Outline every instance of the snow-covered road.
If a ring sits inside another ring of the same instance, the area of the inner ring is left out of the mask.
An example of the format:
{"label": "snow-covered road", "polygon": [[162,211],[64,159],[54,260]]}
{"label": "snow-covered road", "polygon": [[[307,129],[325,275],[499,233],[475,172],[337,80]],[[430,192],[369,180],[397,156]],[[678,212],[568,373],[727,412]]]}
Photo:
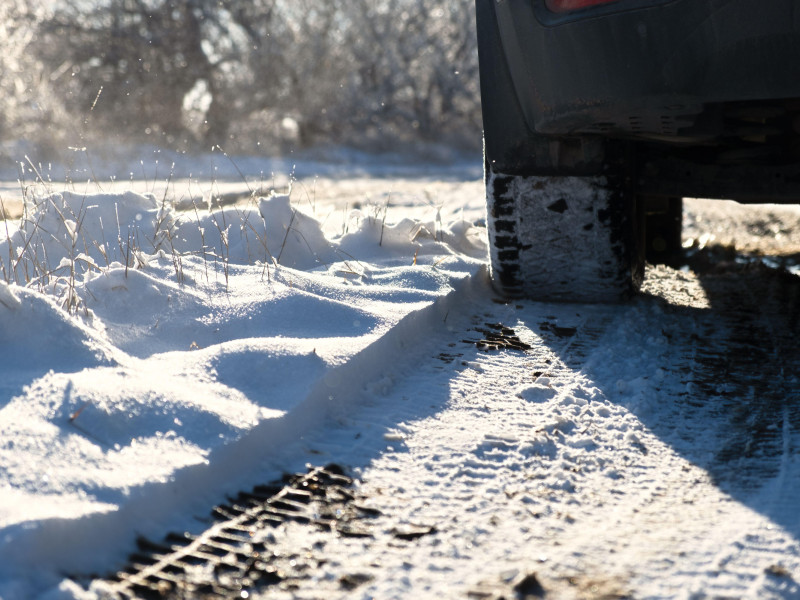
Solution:
{"label": "snow-covered road", "polygon": [[[415,403],[418,415],[402,414],[396,427],[400,441],[377,451],[360,476],[386,513],[384,532],[399,521],[436,526],[437,533],[399,552],[385,539],[376,559],[374,551],[358,553],[380,564],[367,597],[423,590],[431,596],[451,597],[504,588],[499,583],[533,572],[550,598],[586,597],[797,598],[800,563],[800,407],[798,400],[796,322],[790,314],[800,291],[795,281],[788,289],[775,272],[729,273],[703,278],[664,269],[650,275],[647,296],[625,307],[552,306],[530,303],[501,306],[483,300],[472,307],[472,327],[499,322],[513,329],[532,349],[483,352],[462,342],[449,351],[456,373],[426,365],[401,384],[384,405]],[[767,301],[784,293],[790,300]]]}
{"label": "snow-covered road", "polygon": [[[382,389],[372,388],[346,413],[286,448],[290,467],[336,462],[358,476],[359,503],[372,511],[363,537],[346,536],[311,525],[290,523],[253,534],[268,535],[268,547],[287,584],[274,584],[251,598],[524,597],[524,588],[554,598],[798,598],[800,565],[800,416],[796,314],[800,283],[765,267],[728,267],[699,275],[662,268],[651,270],[644,296],[623,307],[498,302],[479,277],[428,310],[429,326],[405,339],[417,359],[400,368],[388,364],[374,374]],[[398,531],[418,532],[412,539],[399,538]]]}
{"label": "snow-covered road", "polygon": [[[623,307],[558,306],[525,302],[501,304],[482,286],[462,290],[445,312],[451,333],[435,329],[419,338],[414,367],[400,374],[387,367],[394,382],[332,426],[305,437],[295,452],[308,462],[336,462],[356,471],[362,481],[358,490],[381,515],[371,520],[372,537],[354,539],[289,525],[275,534],[275,553],[296,555],[298,572],[313,564],[301,589],[271,589],[263,597],[476,597],[523,597],[520,584],[536,580],[549,598],[800,598],[800,410],[796,314],[800,284],[766,268],[730,268],[721,273],[694,274],[659,268],[649,276],[646,295]],[[487,349],[478,343],[499,324],[511,329],[530,349]],[[413,541],[398,541],[396,531],[404,526],[431,532]],[[364,581],[357,589],[343,589],[342,581]]]}
{"label": "snow-covered road", "polygon": [[[138,269],[94,257],[98,271],[73,284],[53,283],[53,294],[77,293],[77,316],[66,318],[43,291],[6,285],[0,292],[2,332],[27,354],[7,348],[0,418],[0,470],[2,474],[0,598],[97,598],[111,588],[86,576],[119,569],[139,533],[156,542],[169,531],[203,531],[210,508],[231,493],[310,466],[336,463],[357,479],[353,492],[369,511],[367,536],[349,536],[298,522],[252,532],[281,573],[268,587],[243,589],[250,597],[463,598],[467,597],[630,598],[800,598],[800,277],[736,255],[726,244],[769,255],[768,263],[795,265],[800,239],[800,213],[795,207],[749,207],[687,200],[684,237],[695,241],[687,269],[651,268],[642,295],[621,307],[504,302],[491,292],[482,263],[480,182],[451,176],[444,180],[404,177],[316,179],[316,194],[292,198],[294,207],[313,209],[314,217],[298,217],[277,197],[259,202],[251,220],[246,207],[173,222],[173,250],[148,252],[141,243]],[[220,217],[251,223],[252,239],[276,239],[268,223],[279,222],[302,238],[294,245],[278,234],[282,265],[250,264],[247,235],[241,241],[220,225]],[[159,205],[134,196],[131,222],[157,221]],[[190,226],[204,233],[202,255],[193,251]],[[106,193],[79,204],[100,207],[112,197]],[[102,238],[86,217],[79,221],[95,241]],[[187,279],[176,283],[176,256]],[[75,241],[75,223],[61,234]]]}

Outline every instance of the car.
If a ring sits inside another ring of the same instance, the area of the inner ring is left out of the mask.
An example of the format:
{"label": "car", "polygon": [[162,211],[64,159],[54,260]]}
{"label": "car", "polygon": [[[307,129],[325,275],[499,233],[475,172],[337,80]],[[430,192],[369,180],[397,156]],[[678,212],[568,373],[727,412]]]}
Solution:
{"label": "car", "polygon": [[634,295],[643,278],[645,263],[681,263],[681,218],[683,197],[722,198],[746,202],[797,202],[800,197],[800,3],[795,0],[476,0],[476,10],[491,273],[494,287],[504,295],[556,301],[616,302]]}

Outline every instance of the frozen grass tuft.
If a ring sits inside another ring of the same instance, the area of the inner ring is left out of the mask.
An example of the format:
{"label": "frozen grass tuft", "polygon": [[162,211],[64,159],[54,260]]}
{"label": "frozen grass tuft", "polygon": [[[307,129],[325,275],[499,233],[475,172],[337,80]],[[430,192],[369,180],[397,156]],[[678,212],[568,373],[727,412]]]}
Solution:
{"label": "frozen grass tuft", "polygon": [[[151,193],[105,193],[99,182],[95,182],[96,191],[77,192],[74,185],[67,185],[68,190],[55,193],[53,183],[44,179],[42,168],[28,161],[23,170],[36,174],[35,183],[22,182],[23,214],[16,223],[4,219],[0,248],[0,275],[5,285],[26,287],[53,296],[69,314],[88,313],[83,297],[87,292],[84,283],[113,269],[145,270],[155,262],[169,261],[178,284],[182,285],[195,278],[187,276],[187,270],[192,270],[208,283],[220,281],[228,292],[232,265],[257,265],[262,278],[269,282],[272,270],[282,265],[304,269],[327,265],[336,259],[336,253],[321,231],[318,223],[292,206],[289,193],[276,193],[273,189],[265,196],[246,183],[250,194],[236,203],[212,192],[202,205],[193,199],[188,210],[177,210],[170,194],[171,171],[164,195],[159,200]],[[1,197],[0,210],[6,211]]]}

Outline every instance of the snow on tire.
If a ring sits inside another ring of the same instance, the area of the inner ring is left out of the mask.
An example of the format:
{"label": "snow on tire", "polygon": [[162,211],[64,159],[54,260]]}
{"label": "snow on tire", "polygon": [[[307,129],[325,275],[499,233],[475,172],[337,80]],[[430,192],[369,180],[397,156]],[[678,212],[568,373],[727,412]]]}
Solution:
{"label": "snow on tire", "polygon": [[639,243],[633,205],[604,176],[527,176],[496,173],[488,169],[486,175],[488,224],[493,284],[498,291],[509,296],[523,296],[539,300],[583,302],[616,302],[628,297],[641,285],[644,263]]}

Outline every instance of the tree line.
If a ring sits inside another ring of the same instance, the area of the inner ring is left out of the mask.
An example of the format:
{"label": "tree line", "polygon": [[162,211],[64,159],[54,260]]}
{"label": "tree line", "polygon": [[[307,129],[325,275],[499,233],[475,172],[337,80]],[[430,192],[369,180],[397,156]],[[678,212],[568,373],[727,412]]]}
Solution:
{"label": "tree line", "polygon": [[112,139],[149,142],[176,149],[207,148],[216,145],[244,153],[268,146],[277,149],[335,143],[372,147],[423,141],[475,148],[480,142],[480,105],[472,3],[466,0],[78,0],[53,3],[24,0],[0,1],[0,94],[4,108],[0,115],[0,140],[62,145]]}

